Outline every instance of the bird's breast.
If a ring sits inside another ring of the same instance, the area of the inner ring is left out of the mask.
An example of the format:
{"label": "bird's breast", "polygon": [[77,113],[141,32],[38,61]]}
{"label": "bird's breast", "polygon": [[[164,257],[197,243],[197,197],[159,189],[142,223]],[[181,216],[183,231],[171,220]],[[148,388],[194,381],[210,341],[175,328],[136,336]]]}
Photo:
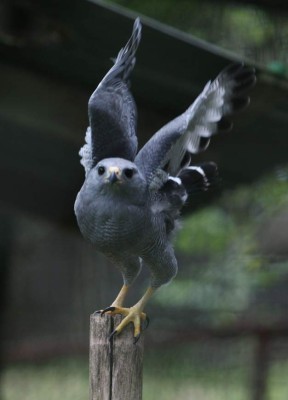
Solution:
{"label": "bird's breast", "polygon": [[76,206],[75,211],[79,227],[84,237],[90,241],[101,251],[106,252],[110,252],[133,249],[137,249],[143,240],[143,234],[145,237],[145,232],[149,232],[150,220],[145,209],[141,207],[130,205],[109,204],[104,202],[100,203],[85,203],[81,202],[81,207]]}

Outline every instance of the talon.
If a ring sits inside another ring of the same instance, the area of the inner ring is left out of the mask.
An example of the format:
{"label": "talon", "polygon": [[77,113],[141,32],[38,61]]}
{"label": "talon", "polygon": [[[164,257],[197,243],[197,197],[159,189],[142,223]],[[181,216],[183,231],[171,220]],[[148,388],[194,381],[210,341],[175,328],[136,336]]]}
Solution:
{"label": "talon", "polygon": [[97,314],[101,314],[103,310],[98,310],[96,311],[92,314],[93,316]]}
{"label": "talon", "polygon": [[101,316],[103,316],[106,312],[113,311],[111,312],[115,311],[115,307],[114,306],[110,306],[101,311]]}
{"label": "talon", "polygon": [[141,335],[139,332],[135,337],[134,335],[133,341],[134,346],[138,341]]}
{"label": "talon", "polygon": [[[148,288],[146,292],[142,298],[133,307],[127,308],[123,307],[119,304],[114,301],[111,306],[97,312],[97,314],[101,313],[101,316],[108,312],[111,316],[119,314],[124,317],[121,321],[116,327],[114,331],[110,334],[109,338],[110,342],[113,338],[113,337],[121,333],[126,326],[131,323],[134,325],[133,343],[136,344],[140,337],[141,331],[147,329],[150,321],[147,315],[143,311],[144,306],[147,301],[152,294],[155,289]],[[141,325],[145,328],[143,330]]]}
{"label": "talon", "polygon": [[114,336],[118,334],[118,333],[116,329],[109,335],[109,341],[111,342],[113,340]]}
{"label": "talon", "polygon": [[144,331],[149,327],[150,321],[150,319],[146,314],[146,318],[144,322],[145,322],[145,326],[143,327],[142,331]]}

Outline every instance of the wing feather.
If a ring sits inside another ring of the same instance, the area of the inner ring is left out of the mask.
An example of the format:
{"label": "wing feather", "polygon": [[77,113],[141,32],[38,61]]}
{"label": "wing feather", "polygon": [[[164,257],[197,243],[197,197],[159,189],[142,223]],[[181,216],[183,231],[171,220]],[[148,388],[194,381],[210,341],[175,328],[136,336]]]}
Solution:
{"label": "wing feather", "polygon": [[181,115],[160,129],[146,144],[140,151],[136,157],[135,162],[143,172],[149,182],[153,181],[155,174],[159,174],[158,170],[162,169],[172,176],[177,176],[182,168],[183,160],[188,152],[193,154],[198,153],[204,150],[208,147],[211,137],[220,130],[226,130],[231,129],[232,124],[226,116],[230,116],[234,112],[244,109],[249,103],[249,98],[246,92],[256,83],[255,70],[238,63],[229,66],[221,72],[215,80],[207,83],[202,92],[190,107]]}
{"label": "wing feather", "polygon": [[90,125],[86,134],[86,143],[80,151],[81,161],[85,168],[86,173],[102,159],[112,157],[121,157],[133,161],[137,151],[137,139],[136,132],[137,110],[133,97],[129,89],[129,80],[136,61],[135,55],[141,39],[141,24],[138,17],[135,21],[132,34],[125,47],[120,50],[113,66],[108,72],[89,99],[88,108],[88,113]]}

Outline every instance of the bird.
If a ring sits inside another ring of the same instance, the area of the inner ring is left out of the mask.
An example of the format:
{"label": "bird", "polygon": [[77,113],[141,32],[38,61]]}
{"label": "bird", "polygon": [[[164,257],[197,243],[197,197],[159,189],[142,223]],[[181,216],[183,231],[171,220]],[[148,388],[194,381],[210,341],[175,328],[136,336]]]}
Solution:
{"label": "bird", "polygon": [[[130,78],[136,62],[136,52],[140,43],[142,26],[138,16],[134,22],[132,34],[124,47],[119,51],[113,65],[92,94],[88,103],[88,113],[89,125],[86,132],[85,143],[79,152],[85,171],[85,180],[76,198],[74,208],[78,226],[84,238],[92,243],[96,249],[113,262],[123,276],[123,284],[119,293],[110,306],[97,311],[97,313],[113,315],[120,314],[123,318],[110,335],[111,340],[123,331],[128,324],[133,323],[133,342],[137,342],[141,333],[148,326],[149,318],[144,310],[148,301],[158,288],[168,283],[176,276],[178,267],[173,246],[173,237],[178,225],[181,210],[190,195],[196,191],[209,189],[218,176],[217,164],[209,161],[198,165],[192,164],[194,154],[204,151],[208,147],[211,137],[218,132],[231,130],[232,126],[230,116],[235,112],[243,110],[251,102],[248,93],[256,81],[255,69],[240,62],[229,65],[213,80],[208,81],[203,90],[187,110],[156,132],[139,151],[136,132],[137,116],[136,104],[130,90]],[[149,268],[150,274],[149,284],[144,294],[137,303],[130,307],[123,307],[126,296],[143,265]]]}

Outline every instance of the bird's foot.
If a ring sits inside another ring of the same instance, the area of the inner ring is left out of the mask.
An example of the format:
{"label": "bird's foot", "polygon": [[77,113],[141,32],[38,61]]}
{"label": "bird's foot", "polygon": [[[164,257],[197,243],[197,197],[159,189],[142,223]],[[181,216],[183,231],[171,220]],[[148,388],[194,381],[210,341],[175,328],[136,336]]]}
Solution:
{"label": "bird's foot", "polygon": [[120,307],[112,305],[102,310],[95,312],[102,315],[107,314],[111,315],[115,315],[119,314],[124,316],[124,318],[121,322],[110,335],[110,340],[116,335],[118,335],[129,323],[133,323],[134,327],[134,344],[136,344],[140,337],[141,332],[148,328],[149,322],[149,318],[139,307],[135,306],[128,308]]}

